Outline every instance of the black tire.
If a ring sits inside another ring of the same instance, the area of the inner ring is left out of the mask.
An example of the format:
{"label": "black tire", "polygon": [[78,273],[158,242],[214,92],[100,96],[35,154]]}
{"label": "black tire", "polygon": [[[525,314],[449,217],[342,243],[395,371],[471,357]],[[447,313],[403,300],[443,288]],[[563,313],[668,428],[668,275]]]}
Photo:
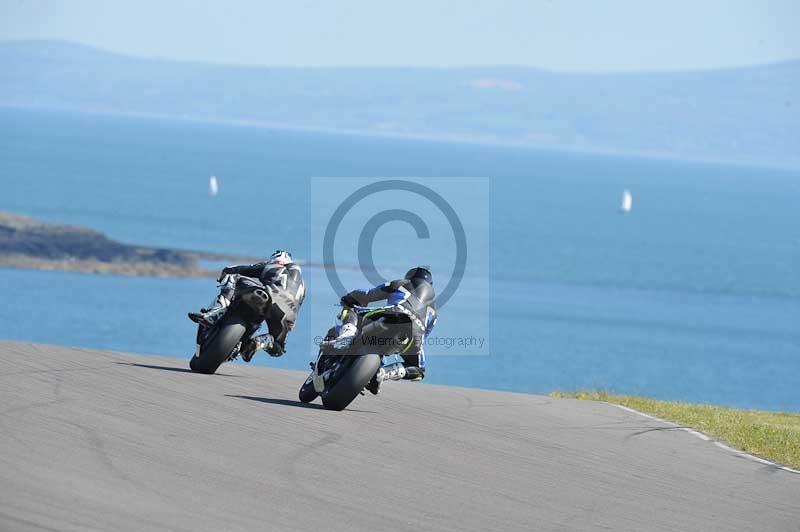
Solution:
{"label": "black tire", "polygon": [[212,337],[210,338],[201,346],[199,356],[195,355],[190,362],[190,368],[194,371],[207,374],[214,374],[220,365],[228,359],[231,353],[246,332],[246,327],[243,321],[239,318],[234,316],[230,317],[225,316]]}
{"label": "black tire", "polygon": [[355,356],[348,370],[333,386],[330,390],[323,391],[321,396],[323,404],[326,409],[340,411],[346,408],[360,393],[376,373],[380,367],[381,363],[381,356],[374,354]]}
{"label": "black tire", "polygon": [[313,381],[310,375],[305,382],[304,382],[299,391],[299,400],[304,403],[309,403],[316,399],[319,395],[316,391],[313,385]]}

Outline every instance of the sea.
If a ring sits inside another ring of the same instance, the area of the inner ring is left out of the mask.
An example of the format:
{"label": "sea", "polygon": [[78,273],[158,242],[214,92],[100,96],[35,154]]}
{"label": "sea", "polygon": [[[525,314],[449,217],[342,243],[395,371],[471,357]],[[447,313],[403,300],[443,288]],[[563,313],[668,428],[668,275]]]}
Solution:
{"label": "sea", "polygon": [[[480,250],[489,268],[463,279],[462,289],[488,292],[488,300],[455,299],[441,310],[436,331],[463,334],[480,329],[488,335],[488,352],[478,355],[429,355],[425,382],[530,393],[592,389],[675,400],[774,410],[800,411],[800,171],[459,143],[276,129],[186,121],[40,110],[0,109],[0,209],[58,223],[86,226],[128,243],[262,257],[277,247],[290,249],[299,257],[315,257],[313,234],[324,232],[311,209],[315,177],[372,180],[409,177],[438,178],[473,176],[487,179],[488,240]],[[185,314],[208,303],[216,290],[213,279],[168,279],[0,268],[0,338],[176,357],[188,360],[194,348],[194,327]],[[324,270],[311,264],[305,270],[309,294],[283,358],[257,357],[256,365],[305,370],[315,355],[313,340],[333,322],[335,301],[313,288],[329,282]],[[356,268],[344,268],[343,283],[355,287],[365,284]],[[628,215],[618,212],[623,189],[632,191],[633,207]],[[209,195],[209,176],[219,176],[219,194]],[[398,259],[387,271],[404,271],[409,266]],[[312,316],[331,316],[324,324]]]}

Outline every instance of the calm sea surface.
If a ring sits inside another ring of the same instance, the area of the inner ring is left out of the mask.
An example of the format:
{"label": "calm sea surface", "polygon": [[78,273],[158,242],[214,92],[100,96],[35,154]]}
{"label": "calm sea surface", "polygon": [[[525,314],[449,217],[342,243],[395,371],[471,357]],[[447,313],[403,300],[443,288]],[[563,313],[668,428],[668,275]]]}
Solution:
{"label": "calm sea surface", "polygon": [[[800,410],[800,172],[534,151],[467,145],[292,132],[230,126],[0,109],[0,208],[46,220],[88,226],[130,243],[262,255],[280,245],[308,258],[311,227],[310,177],[484,176],[490,178],[490,271],[465,280],[466,288],[488,282],[491,294],[489,356],[431,356],[427,382],[530,392],[595,388],[667,398],[761,408]],[[0,269],[0,337],[184,357],[193,349],[193,328],[184,313],[208,302],[214,290],[213,281],[140,278]],[[314,299],[312,286],[327,282],[322,271],[308,268],[309,297],[302,314],[283,359],[260,358],[259,365],[304,369],[312,355],[312,340],[328,323],[312,323],[310,316],[333,314],[333,301]],[[473,309],[461,302],[446,307],[437,330],[442,335],[469,335]],[[617,212],[621,190],[631,189],[635,206],[628,217]],[[210,174],[220,175],[220,195],[210,199],[206,185]],[[364,283],[356,272],[343,272],[343,282],[354,287]]]}

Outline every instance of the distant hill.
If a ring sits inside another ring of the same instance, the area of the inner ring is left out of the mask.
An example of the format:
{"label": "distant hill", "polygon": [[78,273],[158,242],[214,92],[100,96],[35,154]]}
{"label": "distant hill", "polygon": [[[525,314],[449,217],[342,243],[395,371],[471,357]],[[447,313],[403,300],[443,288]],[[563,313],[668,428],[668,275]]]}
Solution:
{"label": "distant hill", "polygon": [[0,267],[87,272],[91,273],[172,277],[216,276],[218,272],[210,270],[202,265],[202,261],[250,263],[256,260],[223,254],[137,246],[114,241],[102,233],[83,227],[43,223],[28,217],[0,211]]}
{"label": "distant hill", "polygon": [[71,43],[52,41],[0,41],[0,106],[57,108],[97,112],[148,114],[216,121],[233,121],[278,126],[340,130],[529,145],[547,148],[653,154],[667,156],[800,166],[800,61],[746,68],[678,73],[575,74],[516,67],[454,68],[279,68],[230,66],[129,57]]}

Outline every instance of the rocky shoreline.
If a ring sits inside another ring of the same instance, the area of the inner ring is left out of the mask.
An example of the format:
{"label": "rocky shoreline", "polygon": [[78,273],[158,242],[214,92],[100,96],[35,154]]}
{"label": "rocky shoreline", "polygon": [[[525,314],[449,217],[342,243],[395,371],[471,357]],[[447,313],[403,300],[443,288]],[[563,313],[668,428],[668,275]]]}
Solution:
{"label": "rocky shoreline", "polygon": [[165,248],[155,248],[125,244],[111,239],[104,234],[84,227],[44,223],[28,217],[0,211],[0,267],[139,276],[178,277],[215,277],[219,272],[200,265],[201,261],[209,261],[235,263],[249,263],[258,260],[251,257]]}

